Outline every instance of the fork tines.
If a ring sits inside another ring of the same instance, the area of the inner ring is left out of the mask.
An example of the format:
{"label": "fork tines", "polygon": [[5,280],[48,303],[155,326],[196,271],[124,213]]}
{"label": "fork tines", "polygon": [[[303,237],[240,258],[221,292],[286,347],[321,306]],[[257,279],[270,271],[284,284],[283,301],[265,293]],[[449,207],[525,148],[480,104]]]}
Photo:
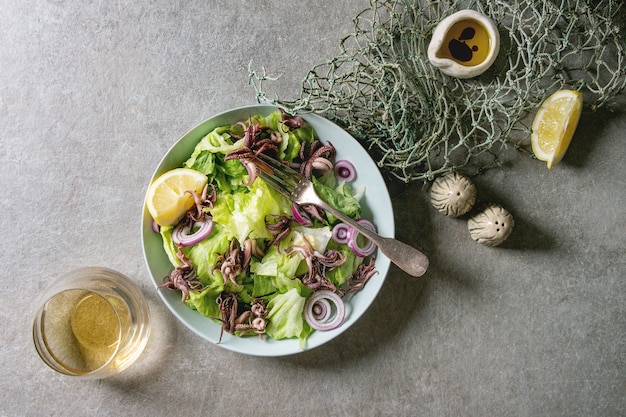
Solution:
{"label": "fork tines", "polygon": [[262,153],[255,155],[261,163],[257,163],[257,167],[259,168],[258,175],[270,186],[288,198],[292,198],[291,192],[292,193],[300,181],[305,180],[301,174],[286,164]]}

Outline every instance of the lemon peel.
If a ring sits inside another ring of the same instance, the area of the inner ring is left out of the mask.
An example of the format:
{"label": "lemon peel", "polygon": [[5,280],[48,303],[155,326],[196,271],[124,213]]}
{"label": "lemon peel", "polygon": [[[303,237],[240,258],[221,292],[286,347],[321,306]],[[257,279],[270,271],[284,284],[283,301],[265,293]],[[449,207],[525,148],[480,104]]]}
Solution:
{"label": "lemon peel", "polygon": [[197,194],[201,194],[205,186],[209,182],[207,176],[200,172],[186,168],[177,168],[166,172],[153,181],[149,187],[146,196],[146,206],[154,221],[161,226],[167,226],[177,224],[187,211],[193,206],[194,202],[193,196],[187,191],[192,191]]}

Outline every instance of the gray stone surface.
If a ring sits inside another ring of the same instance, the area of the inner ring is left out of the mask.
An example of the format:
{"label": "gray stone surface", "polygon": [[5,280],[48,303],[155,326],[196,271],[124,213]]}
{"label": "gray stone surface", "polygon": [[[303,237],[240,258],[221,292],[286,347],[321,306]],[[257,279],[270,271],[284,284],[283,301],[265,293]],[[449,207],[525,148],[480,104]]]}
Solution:
{"label": "gray stone surface", "polygon": [[[180,324],[159,301],[144,264],[139,236],[143,197],[153,170],[166,150],[188,129],[221,110],[255,102],[254,90],[247,84],[247,67],[250,60],[283,78],[273,88],[284,97],[294,97],[309,67],[336,54],[340,38],[352,29],[352,18],[369,4],[365,1],[167,1],[105,2],[2,0],[0,10],[0,217],[4,229],[0,259],[4,272],[0,287],[0,416],[168,416],[172,415],[341,416],[622,416],[626,414],[626,215],[625,114],[584,114],[570,150],[561,164],[548,172],[544,164],[515,153],[506,167],[476,178],[480,198],[501,203],[515,216],[517,227],[503,248],[487,248],[470,241],[465,222],[437,215],[419,184],[393,192],[398,236],[429,253],[433,264],[425,277],[413,280],[394,267],[376,303],[353,328],[323,347],[291,357],[270,359],[243,356],[207,343]],[[34,298],[56,275],[86,264],[108,266],[131,276],[148,298],[154,321],[153,335],[142,358],[125,373],[107,380],[80,381],[55,374],[39,360],[30,340]]]}

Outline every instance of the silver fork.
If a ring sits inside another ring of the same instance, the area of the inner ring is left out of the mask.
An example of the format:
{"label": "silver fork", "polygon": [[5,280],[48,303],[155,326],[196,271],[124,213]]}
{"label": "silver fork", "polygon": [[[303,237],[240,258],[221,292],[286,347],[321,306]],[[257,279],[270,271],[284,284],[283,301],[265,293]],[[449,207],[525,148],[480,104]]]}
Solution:
{"label": "silver fork", "polygon": [[420,251],[404,243],[392,238],[384,237],[362,226],[321,199],[315,191],[313,183],[291,167],[260,152],[257,156],[258,174],[268,185],[289,199],[297,204],[312,204],[321,208],[355,229],[361,234],[378,246],[382,253],[386,255],[392,262],[412,276],[419,277],[425,273],[429,264],[428,258]]}

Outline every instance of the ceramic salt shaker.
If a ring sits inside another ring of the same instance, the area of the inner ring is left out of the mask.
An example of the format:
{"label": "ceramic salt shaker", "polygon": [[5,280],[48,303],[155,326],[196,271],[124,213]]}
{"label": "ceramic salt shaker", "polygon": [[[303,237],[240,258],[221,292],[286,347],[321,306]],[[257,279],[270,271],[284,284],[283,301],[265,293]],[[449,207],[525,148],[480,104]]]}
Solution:
{"label": "ceramic salt shaker", "polygon": [[506,240],[512,232],[514,225],[514,220],[511,214],[505,209],[499,205],[491,203],[487,205],[484,209],[470,218],[468,222],[468,228],[472,239],[479,243],[489,246],[498,246]]}
{"label": "ceramic salt shaker", "polygon": [[462,79],[473,78],[485,72],[494,62],[498,54],[500,46],[500,35],[494,22],[488,17],[483,14],[473,10],[466,9],[457,12],[445,18],[436,26],[427,52],[429,60],[434,66],[439,68],[445,74]]}
{"label": "ceramic salt shaker", "polygon": [[468,212],[472,208],[475,203],[477,194],[475,185],[470,179],[456,172],[449,172],[436,178],[431,187],[431,204],[441,213],[449,217],[458,217]]}

